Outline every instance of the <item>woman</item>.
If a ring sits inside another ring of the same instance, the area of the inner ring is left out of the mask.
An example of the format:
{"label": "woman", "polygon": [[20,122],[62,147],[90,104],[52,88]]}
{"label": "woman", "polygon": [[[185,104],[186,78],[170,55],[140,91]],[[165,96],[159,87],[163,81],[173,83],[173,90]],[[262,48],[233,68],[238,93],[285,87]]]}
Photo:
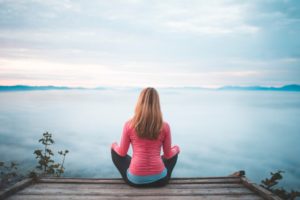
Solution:
{"label": "woman", "polygon": [[[125,182],[132,186],[141,187],[153,186],[153,187],[166,185],[170,179],[172,171],[175,165],[180,151],[178,146],[171,147],[171,136],[169,124],[163,121],[162,115],[160,107],[159,96],[156,90],[149,87],[142,90],[138,100],[133,118],[127,121],[124,126],[120,144],[114,143],[111,146],[112,159],[114,164],[116,166]],[[127,153],[130,143],[131,143],[133,151],[132,159]],[[160,156],[161,147],[163,147],[164,154]]]}

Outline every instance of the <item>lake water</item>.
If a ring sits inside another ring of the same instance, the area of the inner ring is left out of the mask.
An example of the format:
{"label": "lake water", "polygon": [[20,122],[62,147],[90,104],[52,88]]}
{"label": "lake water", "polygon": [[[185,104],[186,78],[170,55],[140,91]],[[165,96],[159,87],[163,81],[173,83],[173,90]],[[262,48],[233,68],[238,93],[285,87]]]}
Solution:
{"label": "lake water", "polygon": [[[282,185],[289,188],[300,189],[300,92],[244,91],[213,91],[186,89],[158,89],[164,118],[171,126],[173,144],[178,144],[182,149],[176,166],[173,173],[173,177],[210,176],[224,176],[241,169],[246,170],[246,175],[249,179],[258,183],[264,178],[269,177],[269,173],[280,169],[285,171]],[[9,161],[13,160],[20,163],[20,168],[25,171],[33,167],[36,163],[33,153],[34,149],[42,148],[38,141],[44,131],[48,131],[53,134],[55,143],[52,148],[56,151],[67,148],[70,152],[67,156],[65,165],[66,169],[65,176],[88,177],[120,177],[111,160],[110,153],[110,146],[113,141],[119,142],[124,122],[133,115],[134,107],[140,91],[133,89],[109,89],[107,90],[84,90],[5,92],[0,93],[0,160]]]}

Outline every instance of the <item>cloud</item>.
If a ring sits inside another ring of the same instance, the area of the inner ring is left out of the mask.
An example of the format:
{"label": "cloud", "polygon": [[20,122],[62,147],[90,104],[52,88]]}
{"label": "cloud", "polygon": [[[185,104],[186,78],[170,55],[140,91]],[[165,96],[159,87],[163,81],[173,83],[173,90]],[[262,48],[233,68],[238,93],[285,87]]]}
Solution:
{"label": "cloud", "polygon": [[[258,71],[231,69],[232,70],[224,69],[214,70],[192,71],[192,72],[173,69],[173,71],[167,70],[161,67],[155,67],[155,71],[150,67],[146,70],[139,70],[137,66],[142,65],[138,63],[131,63],[133,64],[117,70],[113,70],[114,66],[104,65],[64,64],[45,61],[28,59],[30,60],[19,60],[15,61],[7,60],[0,60],[0,65],[5,67],[1,67],[0,77],[1,79],[1,84],[7,85],[11,85],[14,81],[19,80],[23,84],[36,85],[36,83],[43,85],[65,85],[76,86],[95,87],[103,85],[104,86],[118,86],[122,85],[133,86],[145,86],[149,85],[160,86],[204,86],[215,87],[223,85],[234,85],[237,80],[240,85],[249,85],[253,84],[253,80],[260,83],[265,79],[265,76],[268,71]],[[160,65],[160,62],[155,65]],[[154,63],[151,64],[153,67]]]}
{"label": "cloud", "polygon": [[106,84],[140,85],[153,82],[163,85],[207,85],[238,84],[280,84],[290,82],[299,83],[300,79],[295,77],[299,74],[300,42],[298,38],[300,27],[299,3],[292,1],[206,1],[202,0],[176,1],[141,1],[137,0],[119,1],[91,1],[87,3],[81,0],[74,1],[64,0],[34,0],[22,1],[12,0],[0,2],[0,43],[1,77],[11,84],[31,81],[33,82],[57,84],[68,83],[73,85],[82,83],[87,85]]}
{"label": "cloud", "polygon": [[[245,14],[247,10],[248,6],[243,4],[224,4],[224,2],[218,1],[214,1],[209,3],[201,1],[194,5],[192,4],[183,10],[179,10],[179,12],[162,12],[167,13],[163,18],[168,19],[163,23],[169,28],[171,28],[171,30],[195,33],[198,34],[206,34],[221,35],[225,34],[248,33],[252,34],[259,31],[259,28],[253,25],[249,24],[245,21]],[[173,10],[175,9],[171,6],[175,4],[167,4],[170,6],[165,10]]]}

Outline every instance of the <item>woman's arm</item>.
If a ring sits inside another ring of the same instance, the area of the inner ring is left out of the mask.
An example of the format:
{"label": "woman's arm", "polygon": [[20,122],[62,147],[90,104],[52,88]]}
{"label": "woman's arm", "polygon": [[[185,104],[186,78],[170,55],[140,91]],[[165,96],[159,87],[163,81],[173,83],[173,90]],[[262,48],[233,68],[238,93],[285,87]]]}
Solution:
{"label": "woman's arm", "polygon": [[127,123],[124,124],[126,125],[124,125],[122,134],[121,138],[120,147],[115,141],[111,146],[111,147],[118,155],[122,156],[126,156],[129,148],[130,142],[130,138],[129,136]]}
{"label": "woman's arm", "polygon": [[180,152],[180,150],[178,146],[176,145],[175,144],[172,148],[171,145],[172,144],[171,133],[170,128],[168,123],[166,123],[165,137],[163,143],[163,150],[164,154],[163,157],[167,159],[168,159],[172,157],[178,153]]}

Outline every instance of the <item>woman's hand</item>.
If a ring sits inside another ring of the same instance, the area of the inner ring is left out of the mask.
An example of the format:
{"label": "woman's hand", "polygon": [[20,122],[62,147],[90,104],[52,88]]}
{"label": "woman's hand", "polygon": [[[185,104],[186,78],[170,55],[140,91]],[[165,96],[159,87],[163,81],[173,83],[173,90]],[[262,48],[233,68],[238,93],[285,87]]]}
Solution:
{"label": "woman's hand", "polygon": [[170,159],[177,154],[179,154],[180,150],[179,146],[175,145],[171,148],[171,153],[170,156],[169,154],[167,158],[165,154],[162,156],[166,159]]}
{"label": "woman's hand", "polygon": [[117,146],[118,146],[117,142],[115,142],[111,144],[111,147],[114,151]]}
{"label": "woman's hand", "polygon": [[175,150],[176,154],[179,154],[180,153],[180,149],[179,146],[176,145],[175,144],[172,148],[174,152]]}

